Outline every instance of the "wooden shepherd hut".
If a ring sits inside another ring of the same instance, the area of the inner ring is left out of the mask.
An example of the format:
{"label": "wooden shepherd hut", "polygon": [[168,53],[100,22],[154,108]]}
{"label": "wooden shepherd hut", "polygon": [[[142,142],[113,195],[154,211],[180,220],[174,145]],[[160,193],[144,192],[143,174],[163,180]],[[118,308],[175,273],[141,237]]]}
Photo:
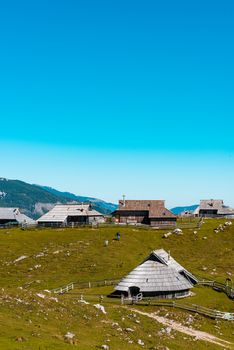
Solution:
{"label": "wooden shepherd hut", "polygon": [[193,285],[197,283],[197,279],[189,272],[172,258],[169,253],[162,249],[152,251],[150,255],[138,266],[119,282],[111,296],[119,297],[122,295],[130,297],[134,297],[141,292],[145,297],[172,298],[176,298],[188,296]]}
{"label": "wooden shepherd hut", "polygon": [[45,214],[37,220],[39,226],[65,226],[87,224],[96,224],[103,223],[105,220],[103,214],[100,213],[92,208],[91,204],[69,204],[65,205],[63,204],[59,204],[54,206],[49,212]]}
{"label": "wooden shepherd hut", "polygon": [[1,207],[0,210],[0,226],[5,225],[36,225],[36,223],[34,220],[23,214],[21,212],[19,208],[5,207]]}
{"label": "wooden shepherd hut", "polygon": [[228,206],[224,205],[224,201],[222,200],[217,200],[212,199],[208,200],[202,200],[200,201],[200,205],[198,209],[199,210],[195,212],[195,216],[204,217],[211,217],[209,218],[216,217],[220,217],[233,218],[234,216],[234,209],[233,209]]}
{"label": "wooden shepherd hut", "polygon": [[118,209],[111,214],[115,217],[116,222],[124,224],[141,224],[150,225],[156,227],[170,227],[176,226],[176,216],[169,210],[165,206],[165,200],[128,200],[122,199],[124,200],[119,200],[119,205]]}

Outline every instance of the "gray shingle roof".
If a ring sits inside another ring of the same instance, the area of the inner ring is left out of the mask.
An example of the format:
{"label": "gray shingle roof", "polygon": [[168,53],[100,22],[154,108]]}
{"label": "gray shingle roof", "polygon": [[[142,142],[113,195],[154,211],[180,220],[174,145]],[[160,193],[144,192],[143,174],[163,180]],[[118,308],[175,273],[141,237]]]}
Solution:
{"label": "gray shingle roof", "polygon": [[20,208],[12,208],[4,207],[0,207],[0,219],[3,220],[15,221],[15,220],[20,224],[25,222],[29,224],[35,224],[35,221],[27,216],[21,213],[19,209]]}
{"label": "gray shingle roof", "polygon": [[204,210],[211,209],[221,209],[223,206],[223,200],[217,200],[212,199],[208,200],[201,200],[200,203],[200,209]]}
{"label": "gray shingle roof", "polygon": [[234,209],[231,208],[227,206],[225,206],[223,200],[217,200],[211,199],[209,200],[201,200],[200,203],[199,210],[217,210],[217,214],[222,215],[230,215],[234,214]]}
{"label": "gray shingle roof", "polygon": [[218,210],[218,214],[223,215],[234,215],[234,209],[229,207],[223,206],[222,208]]}
{"label": "gray shingle roof", "polygon": [[45,214],[36,221],[41,222],[62,222],[62,223],[66,220],[68,216],[103,216],[102,214],[95,210],[90,207],[91,206],[86,204],[84,205],[79,205],[72,204],[68,205],[55,205],[55,207],[51,209],[48,213]]}
{"label": "gray shingle roof", "polygon": [[169,255],[164,249],[160,249],[152,252],[149,257],[133,270],[125,277],[123,278],[115,288],[116,292],[117,291],[127,292],[130,287],[134,286],[139,287],[141,292],[159,292],[180,291],[189,289],[193,287],[192,282],[185,276],[188,276],[196,282],[196,278],[192,275],[171,257]]}

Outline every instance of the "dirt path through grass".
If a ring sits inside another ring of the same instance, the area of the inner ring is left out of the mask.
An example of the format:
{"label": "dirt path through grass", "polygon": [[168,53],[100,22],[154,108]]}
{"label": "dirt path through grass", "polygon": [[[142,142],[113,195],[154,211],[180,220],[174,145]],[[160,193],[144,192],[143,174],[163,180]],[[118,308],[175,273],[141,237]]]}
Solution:
{"label": "dirt path through grass", "polygon": [[234,344],[216,337],[216,336],[213,335],[208,333],[184,326],[178,322],[169,319],[165,317],[159,316],[157,314],[153,313],[149,313],[137,310],[132,308],[131,311],[133,311],[139,314],[149,317],[166,326],[168,326],[177,331],[188,335],[194,337],[198,340],[201,340],[209,342],[220,346],[224,348],[234,349]]}

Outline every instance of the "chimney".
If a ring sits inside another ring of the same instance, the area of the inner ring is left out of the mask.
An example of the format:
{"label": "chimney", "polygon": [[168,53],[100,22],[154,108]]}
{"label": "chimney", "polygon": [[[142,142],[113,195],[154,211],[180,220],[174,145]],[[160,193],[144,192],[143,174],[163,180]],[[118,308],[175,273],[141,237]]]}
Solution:
{"label": "chimney", "polygon": [[168,262],[170,259],[170,249],[168,252]]}
{"label": "chimney", "polygon": [[125,197],[127,196],[123,195],[123,206],[124,208],[126,203],[125,202]]}

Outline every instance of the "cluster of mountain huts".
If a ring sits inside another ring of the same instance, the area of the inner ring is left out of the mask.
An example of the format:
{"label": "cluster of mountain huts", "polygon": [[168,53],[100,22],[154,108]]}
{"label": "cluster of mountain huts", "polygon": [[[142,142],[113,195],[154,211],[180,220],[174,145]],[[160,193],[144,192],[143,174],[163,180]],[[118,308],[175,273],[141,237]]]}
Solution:
{"label": "cluster of mountain huts", "polygon": [[[0,208],[0,225],[17,225],[62,226],[95,225],[104,223],[107,219],[107,217],[93,208],[91,204],[57,204],[49,211],[38,219],[34,220],[23,214],[19,208]],[[176,227],[177,216],[165,207],[165,200],[119,200],[118,208],[108,217],[108,219],[117,224],[146,225],[154,227]],[[199,205],[194,212],[186,212],[182,213],[182,216],[206,217],[219,217],[234,218],[234,209],[224,205],[223,200],[201,200]]]}
{"label": "cluster of mountain huts", "polygon": [[[170,253],[162,249],[158,249],[153,251],[136,267],[119,281],[110,297],[118,297],[122,299],[138,300],[143,297],[153,297],[170,299],[186,297],[191,295],[191,290],[198,281],[196,277],[173,258]],[[57,204],[52,209],[35,221],[20,212],[19,208],[0,208],[0,225],[12,224],[24,226],[30,225],[49,226],[72,226],[84,224],[95,224],[104,223],[106,219],[103,214],[92,208],[92,204]],[[149,225],[155,227],[162,227],[175,226],[177,218],[172,212],[165,207],[165,201],[161,200],[120,200],[118,208],[111,214],[113,222],[120,224],[124,224]],[[194,215],[201,216],[226,216],[227,213],[234,214],[230,207],[228,212],[222,201],[212,201],[208,201],[208,208],[202,200],[199,208]]]}
{"label": "cluster of mountain huts", "polygon": [[69,226],[87,224],[97,224],[104,223],[105,219],[104,215],[93,209],[90,204],[70,204],[66,205],[62,204],[57,204],[49,211],[45,214],[41,216],[38,220],[34,220],[23,214],[21,214],[19,208],[0,208],[0,225],[12,224],[13,225],[28,225],[51,226]]}

